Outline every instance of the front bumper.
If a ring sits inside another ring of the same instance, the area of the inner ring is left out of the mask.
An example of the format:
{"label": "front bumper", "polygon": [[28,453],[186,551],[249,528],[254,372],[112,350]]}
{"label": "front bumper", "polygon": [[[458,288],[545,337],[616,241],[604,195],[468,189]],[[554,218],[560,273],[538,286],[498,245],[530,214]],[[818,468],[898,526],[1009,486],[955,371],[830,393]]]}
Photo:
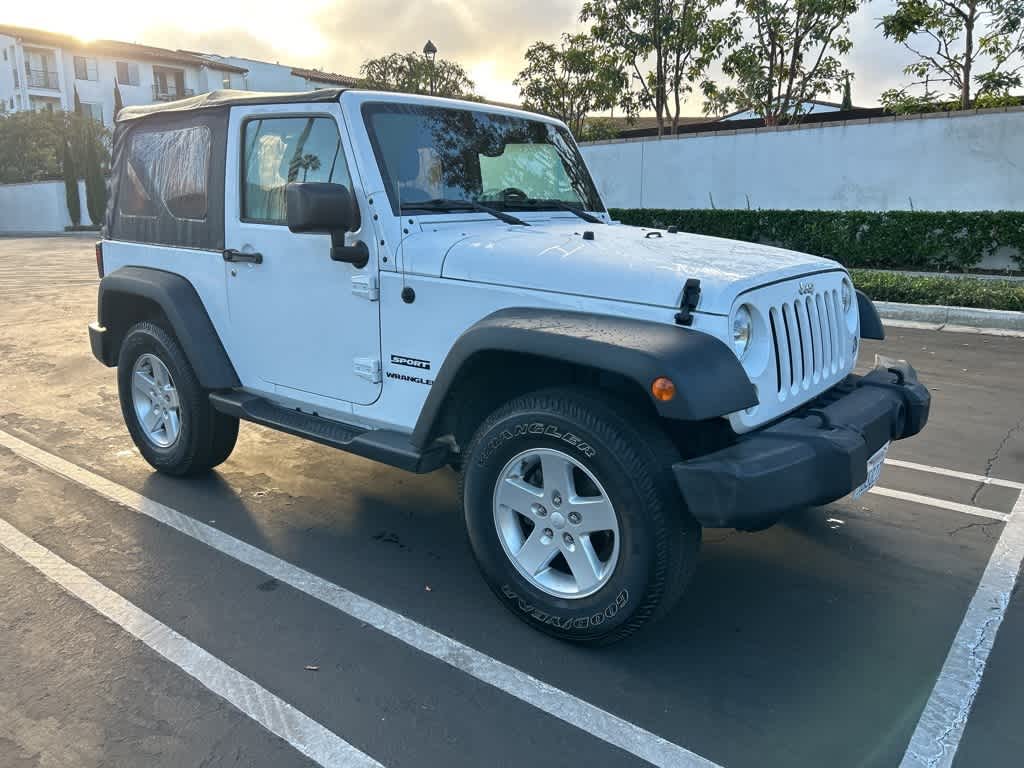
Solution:
{"label": "front bumper", "polygon": [[743,435],[735,444],[713,453],[672,465],[677,482],[691,514],[704,526],[757,530],[774,524],[787,510],[798,507],[824,504],[845,496],[866,481],[868,459],[888,441],[906,438],[918,433],[929,419],[930,395],[908,363],[876,358],[876,368],[864,376],[852,375],[786,419],[761,430]]}

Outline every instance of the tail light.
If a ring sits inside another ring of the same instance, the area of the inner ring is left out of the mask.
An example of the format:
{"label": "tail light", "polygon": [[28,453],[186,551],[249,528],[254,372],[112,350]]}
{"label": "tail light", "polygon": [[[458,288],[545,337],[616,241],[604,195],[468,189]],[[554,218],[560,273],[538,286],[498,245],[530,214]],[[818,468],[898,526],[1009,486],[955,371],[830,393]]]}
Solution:
{"label": "tail light", "polygon": [[104,278],[104,268],[102,246],[102,241],[97,241],[95,244],[95,251],[96,265],[99,278]]}

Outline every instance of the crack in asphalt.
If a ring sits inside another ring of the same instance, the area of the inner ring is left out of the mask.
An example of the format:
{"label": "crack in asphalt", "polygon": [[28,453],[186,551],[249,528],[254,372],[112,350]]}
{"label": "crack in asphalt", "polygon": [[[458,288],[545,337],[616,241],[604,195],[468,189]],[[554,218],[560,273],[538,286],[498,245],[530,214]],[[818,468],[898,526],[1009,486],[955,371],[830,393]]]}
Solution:
{"label": "crack in asphalt", "polygon": [[[1008,443],[1013,434],[1024,429],[1024,416],[1019,421],[1008,430],[994,452],[987,461],[984,473],[985,478],[989,479],[994,469],[995,464],[998,460],[1002,451]],[[981,481],[972,494],[971,499],[971,504],[976,504],[977,498],[981,491],[987,484],[985,481]]]}
{"label": "crack in asphalt", "polygon": [[947,753],[947,739],[953,732],[965,725],[980,686],[987,662],[987,658],[979,658],[978,649],[985,645],[989,630],[993,624],[999,624],[1010,598],[1006,592],[995,594],[996,602],[992,609],[992,615],[978,629],[974,643],[969,646],[969,659],[971,663],[972,677],[968,684],[969,689],[951,722],[934,738],[934,743],[938,749],[937,753],[927,757],[914,750],[908,750],[908,755],[929,768],[935,768]]}
{"label": "crack in asphalt", "polygon": [[990,534],[989,531],[990,526],[1000,525],[1004,525],[1003,521],[994,520],[989,522],[974,522],[962,525],[946,532],[950,537],[962,531],[976,527],[981,528],[986,537],[993,541],[995,537]]}

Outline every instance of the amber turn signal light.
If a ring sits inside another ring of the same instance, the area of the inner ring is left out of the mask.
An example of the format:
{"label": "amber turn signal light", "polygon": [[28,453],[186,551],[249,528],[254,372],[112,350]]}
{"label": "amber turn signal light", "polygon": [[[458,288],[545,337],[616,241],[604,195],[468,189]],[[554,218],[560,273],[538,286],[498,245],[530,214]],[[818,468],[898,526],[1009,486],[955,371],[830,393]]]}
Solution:
{"label": "amber turn signal light", "polygon": [[654,398],[659,401],[667,402],[673,399],[676,393],[676,388],[673,382],[669,379],[665,377],[659,377],[652,382],[651,387],[651,391]]}

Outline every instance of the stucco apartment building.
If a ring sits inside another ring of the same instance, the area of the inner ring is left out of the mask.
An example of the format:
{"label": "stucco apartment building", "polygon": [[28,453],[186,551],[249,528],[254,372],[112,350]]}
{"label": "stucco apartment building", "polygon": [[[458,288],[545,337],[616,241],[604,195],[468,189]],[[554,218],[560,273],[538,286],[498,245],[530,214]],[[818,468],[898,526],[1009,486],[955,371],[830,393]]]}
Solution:
{"label": "stucco apartment building", "polygon": [[245,68],[184,52],[117,41],[102,40],[83,42],[72,37],[40,30],[0,25],[0,100],[5,111],[14,111],[47,109],[69,111],[74,108],[76,91],[83,110],[109,126],[113,124],[115,83],[124,106],[171,100],[215,89],[244,87]]}
{"label": "stucco apartment building", "polygon": [[342,85],[355,86],[356,78],[315,70],[297,68],[275,63],[107,40],[84,42],[70,36],[40,30],[0,24],[0,113],[43,109],[69,111],[74,109],[76,91],[82,111],[111,127],[114,119],[115,87],[120,93],[122,105],[126,106],[173,100],[217,89],[298,91]]}

